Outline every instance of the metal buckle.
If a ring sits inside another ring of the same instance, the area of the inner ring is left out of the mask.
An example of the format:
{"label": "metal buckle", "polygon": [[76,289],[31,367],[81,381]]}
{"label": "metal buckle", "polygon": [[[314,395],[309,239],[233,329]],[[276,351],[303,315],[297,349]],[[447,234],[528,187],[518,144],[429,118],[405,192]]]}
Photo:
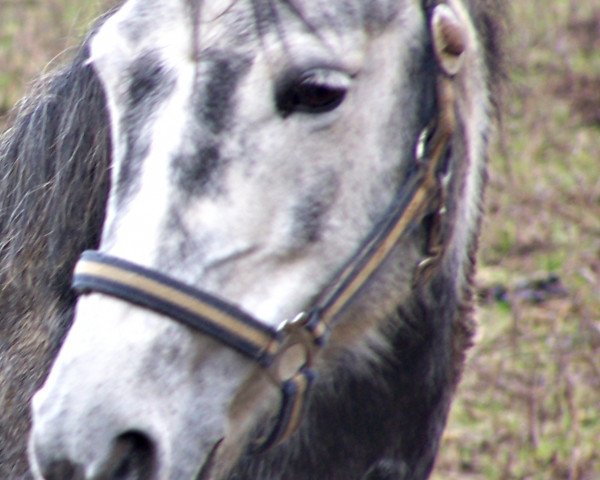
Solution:
{"label": "metal buckle", "polygon": [[306,327],[309,318],[307,312],[301,312],[292,319],[284,321],[277,327],[277,331],[281,333],[282,337],[280,346],[274,355],[273,362],[266,371],[269,377],[278,387],[295,376],[303,369],[312,368],[316,348],[311,334]]}
{"label": "metal buckle", "polygon": [[257,439],[251,447],[251,452],[260,453],[286,440],[299,426],[303,413],[307,394],[315,377],[312,367],[314,354],[316,348],[311,333],[306,327],[308,320],[308,315],[304,311],[291,320],[286,320],[278,326],[277,331],[282,337],[279,341],[279,347],[275,353],[271,364],[265,371],[267,377],[281,392],[281,401],[278,415],[274,418],[274,425],[271,431],[261,438]]}

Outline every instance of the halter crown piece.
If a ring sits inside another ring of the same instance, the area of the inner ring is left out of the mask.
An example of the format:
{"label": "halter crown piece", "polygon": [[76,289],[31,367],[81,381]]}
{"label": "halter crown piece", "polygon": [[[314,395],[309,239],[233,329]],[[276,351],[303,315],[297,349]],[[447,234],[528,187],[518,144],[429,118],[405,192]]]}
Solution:
{"label": "halter crown piece", "polygon": [[[442,178],[447,147],[455,128],[454,89],[452,78],[460,69],[465,42],[459,22],[449,6],[441,4],[434,8],[430,21],[431,34],[440,72],[437,81],[438,112],[431,135],[428,128],[420,137],[428,139],[418,148],[416,173],[408,180],[383,216],[383,220],[371,232],[356,252],[323,291],[311,308],[276,329],[264,324],[251,315],[228,302],[153,270],[95,251],[84,251],[75,268],[72,286],[79,294],[98,292],[123,300],[166,316],[215,339],[257,363],[279,386],[281,393],[280,407],[271,432],[253,444],[253,452],[261,452],[286,440],[299,425],[310,388],[316,375],[312,367],[315,359],[325,346],[343,311],[356,297],[385,261],[392,250],[413,226],[430,214],[440,214],[444,208]],[[295,371],[286,374],[279,371],[282,359],[299,349],[303,353]],[[441,255],[441,247],[430,250],[432,255],[420,263],[422,267]]]}

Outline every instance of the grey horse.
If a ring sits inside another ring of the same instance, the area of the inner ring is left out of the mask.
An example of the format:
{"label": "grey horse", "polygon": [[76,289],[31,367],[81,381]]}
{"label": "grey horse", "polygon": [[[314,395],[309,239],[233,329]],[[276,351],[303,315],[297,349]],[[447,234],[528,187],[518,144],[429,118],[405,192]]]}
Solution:
{"label": "grey horse", "polygon": [[[0,146],[0,272],[2,276],[0,334],[0,478],[73,479],[426,479],[432,469],[451,401],[473,333],[472,287],[488,147],[501,71],[500,38],[505,16],[502,0],[212,0],[128,0],[99,21],[70,65],[46,79],[39,93],[23,102]],[[244,346],[262,334],[268,341],[253,350]]]}

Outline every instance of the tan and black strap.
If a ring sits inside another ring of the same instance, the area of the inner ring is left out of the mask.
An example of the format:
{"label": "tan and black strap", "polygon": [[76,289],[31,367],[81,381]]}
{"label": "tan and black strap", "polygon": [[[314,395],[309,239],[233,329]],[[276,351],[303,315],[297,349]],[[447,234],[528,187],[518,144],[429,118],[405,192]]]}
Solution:
{"label": "tan and black strap", "polygon": [[312,340],[305,335],[295,335],[291,344],[289,332],[304,327],[298,323],[290,323],[290,328],[273,329],[231,304],[160,273],[130,262],[95,251],[86,251],[82,255],[75,269],[72,286],[80,294],[95,292],[102,293],[159,313],[212,337],[256,362],[265,369],[275,367],[279,357],[285,355],[287,348],[305,337],[307,355],[305,360],[291,377],[279,381],[281,396],[280,407],[272,429],[269,434],[254,445],[254,452],[264,451],[286,439],[297,427],[302,416],[308,391],[315,377],[311,364]]}
{"label": "tan and black strap", "polygon": [[73,280],[73,288],[79,293],[100,292],[151,310],[178,321],[218,340],[260,364],[263,368],[270,366],[282,340],[281,332],[269,327],[230,303],[155,271],[130,262],[95,251],[86,251],[82,255],[75,269]]}
{"label": "tan and black strap", "polygon": [[429,140],[425,142],[422,158],[418,159],[419,169],[402,187],[392,204],[384,214],[379,225],[375,227],[356,253],[323,292],[311,310],[307,326],[319,344],[325,344],[332,329],[346,306],[350,304],[360,291],[367,284],[387,258],[394,248],[425,216],[442,208],[442,190],[440,176],[445,173],[444,168],[448,145],[455,126],[451,83],[446,79],[440,79],[438,86],[439,112]]}

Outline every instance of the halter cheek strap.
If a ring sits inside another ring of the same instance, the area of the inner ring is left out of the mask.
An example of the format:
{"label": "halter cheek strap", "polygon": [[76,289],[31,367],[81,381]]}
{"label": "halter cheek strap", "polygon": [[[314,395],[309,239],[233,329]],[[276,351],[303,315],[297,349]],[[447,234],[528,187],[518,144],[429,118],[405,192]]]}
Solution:
{"label": "halter cheek strap", "polygon": [[[434,125],[422,135],[424,140],[416,156],[417,172],[403,186],[379,223],[320,295],[314,305],[291,322],[284,322],[280,328],[274,329],[230,303],[156,271],[95,251],[84,251],[75,269],[72,288],[80,294],[99,292],[153,311],[170,318],[213,338],[257,363],[279,387],[281,394],[280,408],[271,431],[253,445],[253,452],[263,451],[286,440],[298,426],[316,374],[312,367],[314,359],[327,344],[330,335],[346,309],[361,292],[402,239],[429,214],[441,215],[444,206],[442,181],[447,147],[455,128],[454,89],[451,77],[458,71],[461,54],[465,47],[458,22],[446,5],[438,5],[434,11],[431,23],[432,35],[440,69],[437,88],[438,114]],[[298,345],[303,353],[291,372],[282,373],[280,367]],[[438,258],[442,249],[438,248],[420,264],[430,264],[432,259]]]}

